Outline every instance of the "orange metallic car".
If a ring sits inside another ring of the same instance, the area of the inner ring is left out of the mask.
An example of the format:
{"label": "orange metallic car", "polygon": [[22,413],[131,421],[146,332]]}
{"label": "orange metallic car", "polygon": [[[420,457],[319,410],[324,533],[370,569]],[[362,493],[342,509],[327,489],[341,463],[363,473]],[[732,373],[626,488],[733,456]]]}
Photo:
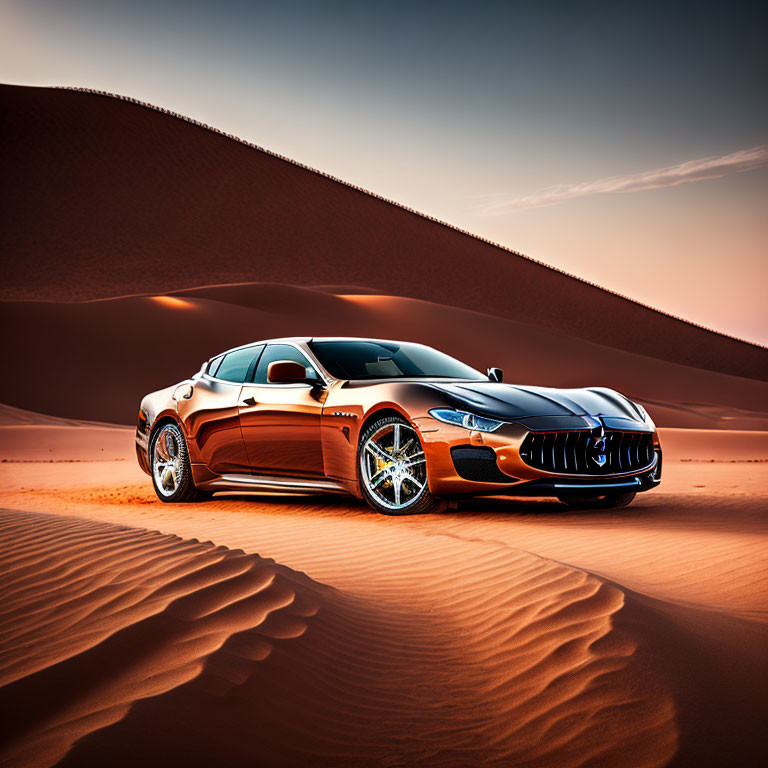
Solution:
{"label": "orange metallic car", "polygon": [[606,388],[560,389],[502,384],[502,371],[492,367],[484,374],[432,348],[416,343],[350,338],[282,338],[245,345],[213,357],[190,379],[146,396],[141,403],[136,439],[139,464],[152,478],[158,498],[167,502],[200,500],[220,491],[331,492],[363,497],[373,509],[386,515],[436,511],[452,499],[476,495],[553,496],[577,508],[626,506],[637,493],[659,485],[662,454],[655,426],[643,407]]}

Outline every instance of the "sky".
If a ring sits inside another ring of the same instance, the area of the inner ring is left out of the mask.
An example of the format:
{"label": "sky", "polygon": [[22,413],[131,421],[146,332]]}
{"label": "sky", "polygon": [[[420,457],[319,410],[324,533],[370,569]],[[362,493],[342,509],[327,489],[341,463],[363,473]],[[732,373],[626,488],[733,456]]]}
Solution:
{"label": "sky", "polygon": [[183,0],[0,0],[0,81],[15,84],[80,86],[120,93],[177,111],[521,252],[533,258],[683,318],[768,346],[768,16],[764,3],[654,2],[402,2]]}

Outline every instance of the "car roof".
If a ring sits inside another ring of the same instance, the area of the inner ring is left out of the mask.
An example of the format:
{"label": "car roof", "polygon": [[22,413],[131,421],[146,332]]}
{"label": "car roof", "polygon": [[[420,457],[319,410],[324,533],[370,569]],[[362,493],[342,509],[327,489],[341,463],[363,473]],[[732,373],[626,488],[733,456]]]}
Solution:
{"label": "car roof", "polygon": [[396,340],[365,337],[339,336],[295,336],[291,337],[279,337],[254,341],[225,350],[212,356],[209,361],[231,352],[246,348],[263,344],[286,343],[293,343],[324,342],[355,341],[364,341],[378,343],[392,343],[396,344],[409,343],[420,343],[418,342],[405,342]]}

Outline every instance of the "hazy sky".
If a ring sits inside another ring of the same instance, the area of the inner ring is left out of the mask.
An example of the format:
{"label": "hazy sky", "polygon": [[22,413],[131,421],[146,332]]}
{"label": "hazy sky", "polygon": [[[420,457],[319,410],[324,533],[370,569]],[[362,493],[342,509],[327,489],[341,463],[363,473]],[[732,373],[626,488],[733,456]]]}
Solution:
{"label": "hazy sky", "polygon": [[513,248],[542,261],[701,324],[768,345],[768,28],[764,3],[478,2],[199,2],[132,0],[0,0],[0,81],[36,85],[76,85],[122,93],[178,111]]}

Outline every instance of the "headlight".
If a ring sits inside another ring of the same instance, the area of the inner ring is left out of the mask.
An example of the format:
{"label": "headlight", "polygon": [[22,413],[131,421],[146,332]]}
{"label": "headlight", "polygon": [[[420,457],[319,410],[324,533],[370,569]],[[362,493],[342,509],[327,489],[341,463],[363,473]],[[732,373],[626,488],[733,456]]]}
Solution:
{"label": "headlight", "polygon": [[504,422],[483,417],[468,412],[452,409],[433,409],[428,412],[431,416],[440,421],[462,427],[469,430],[473,430],[485,432],[492,432],[499,428]]}

